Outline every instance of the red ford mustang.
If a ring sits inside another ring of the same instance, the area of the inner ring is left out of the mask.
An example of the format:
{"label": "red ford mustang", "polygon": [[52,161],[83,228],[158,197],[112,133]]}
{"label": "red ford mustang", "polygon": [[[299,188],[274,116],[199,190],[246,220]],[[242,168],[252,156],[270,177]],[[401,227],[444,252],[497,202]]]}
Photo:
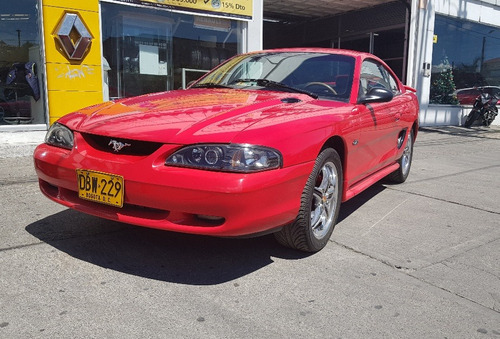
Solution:
{"label": "red ford mustang", "polygon": [[280,244],[305,251],[318,251],[326,245],[334,228],[341,204],[386,176],[397,183],[404,182],[409,174],[418,126],[418,103],[413,89],[403,85],[383,61],[370,54],[334,49],[281,49],[249,53],[233,57],[184,90],[177,90],[108,102],[80,110],[63,117],[50,127],[44,143],[35,150],[34,157],[41,191],[49,198],[63,205],[88,214],[132,224],[173,231],[218,236],[241,236],[273,232]]}

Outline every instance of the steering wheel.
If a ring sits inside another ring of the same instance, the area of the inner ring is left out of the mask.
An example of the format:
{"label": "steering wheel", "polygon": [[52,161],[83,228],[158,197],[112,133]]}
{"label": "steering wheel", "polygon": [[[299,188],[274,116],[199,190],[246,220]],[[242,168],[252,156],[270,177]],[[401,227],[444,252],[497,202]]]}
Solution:
{"label": "steering wheel", "polygon": [[336,91],[329,85],[325,83],[321,82],[310,82],[305,85],[305,88],[310,87],[316,85],[322,86],[326,88],[330,91],[335,95],[338,95]]}

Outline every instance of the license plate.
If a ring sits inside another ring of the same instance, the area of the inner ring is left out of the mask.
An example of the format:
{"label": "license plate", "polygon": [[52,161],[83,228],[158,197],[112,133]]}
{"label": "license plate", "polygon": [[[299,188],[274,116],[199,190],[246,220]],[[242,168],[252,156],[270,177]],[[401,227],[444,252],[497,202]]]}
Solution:
{"label": "license plate", "polygon": [[100,172],[87,170],[77,169],[78,189],[78,193],[80,198],[91,201],[114,206],[119,207],[123,207],[124,187],[124,180],[122,176]]}

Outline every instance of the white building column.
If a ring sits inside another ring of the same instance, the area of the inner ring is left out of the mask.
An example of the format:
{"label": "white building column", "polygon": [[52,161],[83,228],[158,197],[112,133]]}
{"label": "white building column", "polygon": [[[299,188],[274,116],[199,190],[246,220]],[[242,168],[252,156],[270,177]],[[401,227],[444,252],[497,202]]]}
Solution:
{"label": "white building column", "polygon": [[253,15],[252,20],[247,22],[247,27],[245,37],[245,44],[246,48],[245,52],[249,52],[253,51],[262,50],[263,46],[263,0],[253,0]]}

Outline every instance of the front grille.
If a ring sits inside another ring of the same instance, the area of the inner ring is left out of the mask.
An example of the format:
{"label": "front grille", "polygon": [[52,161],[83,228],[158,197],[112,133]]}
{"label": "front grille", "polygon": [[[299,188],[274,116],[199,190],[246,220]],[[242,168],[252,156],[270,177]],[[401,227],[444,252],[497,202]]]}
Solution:
{"label": "front grille", "polygon": [[162,143],[142,141],[104,136],[82,133],[84,140],[92,147],[101,151],[116,154],[125,155],[146,156],[152,154],[162,146]]}

